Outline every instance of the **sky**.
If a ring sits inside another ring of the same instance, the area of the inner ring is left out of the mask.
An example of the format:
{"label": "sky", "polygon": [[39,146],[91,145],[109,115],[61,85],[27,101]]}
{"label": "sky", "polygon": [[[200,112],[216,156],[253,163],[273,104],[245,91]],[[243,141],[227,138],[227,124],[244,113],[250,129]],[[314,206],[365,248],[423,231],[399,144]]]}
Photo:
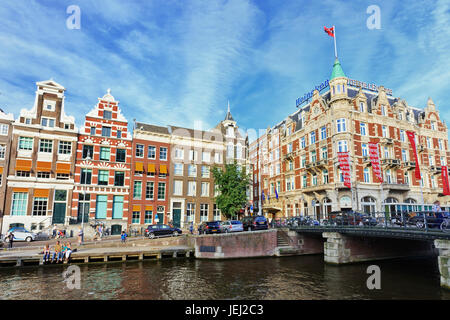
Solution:
{"label": "sky", "polygon": [[[71,0],[17,0],[0,2],[0,108],[16,117],[23,108],[32,109],[37,82],[52,78],[66,88],[65,111],[74,116],[78,127],[83,125],[84,117],[110,88],[131,128],[133,120],[164,126],[168,125],[211,128],[224,119],[229,101],[233,117],[243,131],[260,130],[276,124],[296,111],[295,100],[330,77],[334,58],[333,38],[327,35],[323,28],[335,25],[338,54],[343,70],[349,78],[390,88],[395,96],[406,100],[411,107],[425,108],[428,97],[432,98],[444,120],[450,124],[450,0],[422,1],[367,1],[215,0],[159,0],[139,1],[101,0],[93,1]],[[375,4],[380,10],[380,28],[368,28],[374,12],[367,8]],[[79,8],[79,20],[74,20],[74,10],[67,10],[72,4]],[[68,28],[67,21],[79,21],[79,29]]]}

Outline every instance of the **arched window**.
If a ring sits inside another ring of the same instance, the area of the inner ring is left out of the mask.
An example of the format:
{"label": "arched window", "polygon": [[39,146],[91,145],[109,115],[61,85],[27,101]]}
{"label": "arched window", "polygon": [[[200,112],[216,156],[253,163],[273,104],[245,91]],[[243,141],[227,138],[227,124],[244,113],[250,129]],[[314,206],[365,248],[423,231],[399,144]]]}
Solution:
{"label": "arched window", "polygon": [[396,198],[390,197],[389,197],[383,202],[386,203],[397,203],[399,202]]}
{"label": "arched window", "polygon": [[366,196],[361,199],[361,203],[363,212],[368,214],[373,213],[376,211],[376,199],[370,196]]}

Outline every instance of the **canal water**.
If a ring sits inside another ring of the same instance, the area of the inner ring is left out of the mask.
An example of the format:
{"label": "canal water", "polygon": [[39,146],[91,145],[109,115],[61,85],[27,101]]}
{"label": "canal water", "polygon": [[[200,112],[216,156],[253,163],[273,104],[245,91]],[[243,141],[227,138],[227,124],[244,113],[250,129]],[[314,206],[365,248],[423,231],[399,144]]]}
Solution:
{"label": "canal water", "polygon": [[[67,266],[51,266],[45,267],[31,266],[20,269],[0,269],[0,299],[60,299],[64,300],[79,299],[200,299],[278,299],[282,300],[325,299],[450,299],[450,292],[440,288],[437,259],[409,259],[382,261],[342,266],[325,265],[322,255],[288,257],[229,260],[220,260],[178,259],[81,265],[81,289],[68,289],[62,275]],[[377,264],[381,270],[381,290],[369,290],[366,285],[367,277],[367,266]]]}

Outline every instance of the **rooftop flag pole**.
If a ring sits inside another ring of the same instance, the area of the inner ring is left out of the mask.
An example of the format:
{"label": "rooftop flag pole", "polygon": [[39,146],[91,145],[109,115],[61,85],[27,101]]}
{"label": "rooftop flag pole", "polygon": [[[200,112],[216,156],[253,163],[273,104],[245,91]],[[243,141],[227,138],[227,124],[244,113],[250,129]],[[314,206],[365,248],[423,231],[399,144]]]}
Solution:
{"label": "rooftop flag pole", "polygon": [[335,55],[336,59],[338,57],[337,52],[336,37],[336,29],[334,25],[333,25],[334,43],[335,51]]}

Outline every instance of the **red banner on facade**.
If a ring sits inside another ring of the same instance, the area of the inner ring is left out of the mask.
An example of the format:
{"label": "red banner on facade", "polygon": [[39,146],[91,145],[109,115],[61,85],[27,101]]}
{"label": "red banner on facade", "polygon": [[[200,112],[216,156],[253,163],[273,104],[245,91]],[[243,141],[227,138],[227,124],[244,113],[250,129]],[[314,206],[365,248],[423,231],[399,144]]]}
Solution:
{"label": "red banner on facade", "polygon": [[448,175],[448,167],[446,166],[442,166],[441,172],[442,172],[443,191],[443,195],[450,195],[450,189]]}
{"label": "red banner on facade", "polygon": [[421,180],[421,176],[420,171],[418,158],[416,148],[415,137],[415,133],[411,131],[406,131],[406,132],[412,148],[414,152],[415,162],[416,162],[415,169],[415,175],[416,179]]}
{"label": "red banner on facade", "polygon": [[344,181],[344,186],[351,188],[351,178],[349,160],[349,153],[347,152],[338,152],[338,157],[340,168],[341,169]]}
{"label": "red banner on facade", "polygon": [[376,143],[369,143],[369,154],[371,163],[372,165],[373,173],[379,180],[381,184],[383,181],[383,177],[381,168],[380,164],[379,151],[378,144]]}

